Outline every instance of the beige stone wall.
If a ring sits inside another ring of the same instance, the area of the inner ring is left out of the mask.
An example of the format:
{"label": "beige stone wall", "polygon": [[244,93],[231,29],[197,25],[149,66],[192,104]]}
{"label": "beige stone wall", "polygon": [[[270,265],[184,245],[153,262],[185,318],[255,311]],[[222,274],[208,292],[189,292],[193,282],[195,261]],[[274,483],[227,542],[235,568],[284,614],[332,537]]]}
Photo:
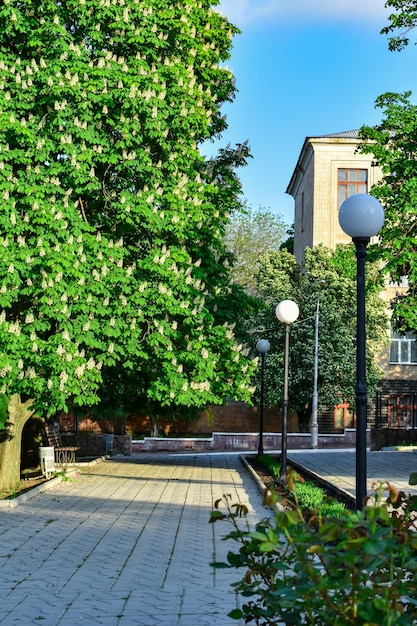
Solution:
{"label": "beige stone wall", "polygon": [[312,246],[322,243],[331,248],[340,243],[349,243],[350,239],[340,228],[338,218],[338,200],[337,196],[338,184],[338,168],[362,168],[368,170],[368,192],[381,176],[380,170],[372,165],[372,156],[357,153],[357,140],[339,139],[328,140],[324,139],[318,139],[314,141],[315,163],[314,217],[314,229]]}
{"label": "beige stone wall", "polygon": [[391,364],[389,360],[389,354],[390,352],[389,347],[386,347],[381,354],[377,360],[378,365],[383,370],[385,378],[391,380],[415,380],[417,372],[417,365],[407,365]]}
{"label": "beige stone wall", "polygon": [[372,156],[357,153],[358,140],[343,138],[309,138],[303,148],[292,183],[291,190],[295,203],[294,225],[295,235],[295,246],[294,253],[298,261],[302,262],[304,258],[304,252],[307,247],[313,247],[321,243],[330,248],[334,248],[338,243],[349,243],[350,239],[340,228],[338,220],[338,168],[363,168],[368,170],[368,191],[381,177],[381,172],[379,168],[372,165]]}
{"label": "beige stone wall", "polygon": [[297,184],[294,193],[295,206],[294,221],[294,254],[298,262],[303,262],[305,249],[312,246],[314,227],[314,170],[314,152],[311,146],[308,146],[303,161],[300,174],[297,178]]}

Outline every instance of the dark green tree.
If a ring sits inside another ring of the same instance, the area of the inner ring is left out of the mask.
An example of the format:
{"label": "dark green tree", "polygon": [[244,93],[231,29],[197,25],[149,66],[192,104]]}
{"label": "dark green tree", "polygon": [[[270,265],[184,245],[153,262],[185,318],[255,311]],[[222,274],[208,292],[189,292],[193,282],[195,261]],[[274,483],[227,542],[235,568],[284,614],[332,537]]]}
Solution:
{"label": "dark green tree", "polygon": [[[255,322],[258,331],[254,336],[254,344],[261,335],[270,341],[271,349],[268,355],[265,386],[267,404],[271,406],[279,405],[282,400],[282,391],[284,328],[275,315],[276,304],[285,299],[295,300],[300,309],[299,319],[290,327],[290,365],[289,392],[290,408],[298,413],[300,431],[306,432],[309,427],[313,386],[316,306],[320,294],[318,391],[319,408],[331,408],[345,398],[354,406],[354,392],[356,365],[356,317],[354,312],[356,287],[355,273],[356,261],[353,246],[341,246],[332,251],[320,245],[312,249],[307,249],[304,267],[298,265],[293,255],[284,250],[270,254],[264,262],[258,276],[258,288],[268,306]],[[385,304],[380,295],[382,284],[377,264],[367,267],[367,325],[368,343],[367,358],[369,394],[374,392],[380,373],[375,358],[388,339]],[[320,281],[325,281],[324,286],[320,286]]]}

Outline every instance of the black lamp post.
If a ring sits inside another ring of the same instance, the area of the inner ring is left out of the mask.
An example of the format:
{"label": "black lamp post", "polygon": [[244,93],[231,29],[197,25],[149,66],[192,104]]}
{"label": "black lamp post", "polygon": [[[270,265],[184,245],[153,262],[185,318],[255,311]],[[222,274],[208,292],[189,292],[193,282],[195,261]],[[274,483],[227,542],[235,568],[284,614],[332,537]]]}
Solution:
{"label": "black lamp post", "polygon": [[258,456],[264,454],[263,443],[264,412],[264,377],[265,355],[270,350],[270,345],[268,341],[264,339],[261,339],[257,342],[256,347],[260,354],[261,358],[260,392],[259,420],[259,431],[258,452]]}
{"label": "black lamp post", "polygon": [[287,426],[288,404],[288,381],[289,359],[289,344],[290,324],[294,322],[299,316],[299,307],[294,301],[288,300],[284,300],[277,305],[276,310],[276,316],[278,320],[285,324],[284,368],[284,387],[283,394],[282,417],[281,455],[280,481],[285,481],[287,469]]}
{"label": "black lamp post", "polygon": [[365,269],[366,249],[371,237],[376,235],[382,227],[384,220],[384,212],[382,206],[376,198],[366,194],[357,194],[349,197],[342,203],[339,213],[339,222],[343,231],[351,237],[356,248],[357,268],[357,321],[356,344],[356,382],[355,391],[356,413],[356,507],[358,511],[362,509],[367,493],[367,465],[366,442],[367,418],[367,388],[366,365],[366,324],[365,301]]}

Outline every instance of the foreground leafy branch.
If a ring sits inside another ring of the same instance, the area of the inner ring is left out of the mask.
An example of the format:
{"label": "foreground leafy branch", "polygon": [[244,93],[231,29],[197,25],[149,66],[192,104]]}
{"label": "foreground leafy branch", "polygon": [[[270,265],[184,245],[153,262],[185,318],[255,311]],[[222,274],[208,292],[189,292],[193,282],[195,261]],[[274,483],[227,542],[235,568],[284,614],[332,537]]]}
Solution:
{"label": "foreground leafy branch", "polygon": [[233,529],[223,538],[240,544],[237,552],[229,551],[226,562],[211,564],[216,568],[244,568],[243,577],[233,585],[246,601],[241,608],[233,610],[228,616],[259,626],[275,625],[281,621],[286,624],[343,625],[403,625],[417,624],[417,603],[415,596],[417,577],[417,525],[415,513],[417,509],[417,497],[399,493],[389,482],[377,486],[374,494],[362,511],[354,512],[346,510],[342,517],[334,518],[312,515],[307,518],[298,506],[283,511],[274,493],[266,500],[273,510],[273,519],[264,519],[257,524],[253,532],[247,525],[245,505],[231,503],[231,496],[227,495],[217,501],[209,522],[226,521]]}

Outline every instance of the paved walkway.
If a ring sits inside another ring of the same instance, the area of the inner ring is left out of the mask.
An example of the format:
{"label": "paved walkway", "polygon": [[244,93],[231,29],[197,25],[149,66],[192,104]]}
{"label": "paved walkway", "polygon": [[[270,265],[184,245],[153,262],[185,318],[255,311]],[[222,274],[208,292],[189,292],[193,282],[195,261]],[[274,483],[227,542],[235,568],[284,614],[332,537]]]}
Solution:
{"label": "paved walkway", "polygon": [[[300,450],[288,452],[288,458],[319,475],[324,479],[355,497],[356,487],[356,457],[355,450],[319,450]],[[417,455],[414,451],[407,452],[385,451],[373,452],[367,452],[367,494],[373,493],[373,484],[388,481],[401,491],[417,494],[417,486],[410,486],[408,483],[411,472],[417,472]]]}
{"label": "paved walkway", "polygon": [[214,570],[209,564],[214,560],[224,560],[227,551],[234,548],[233,543],[220,540],[228,531],[225,523],[208,524],[213,502],[227,492],[236,500],[250,504],[250,523],[271,513],[262,507],[262,497],[254,482],[244,469],[238,455],[143,455],[127,460],[110,460],[85,469],[74,482],[63,482],[16,508],[0,510],[0,624],[11,624],[57,626],[73,626],[77,624],[116,626],[223,626],[239,623],[226,617],[239,601],[230,585],[241,577],[237,570]]}
{"label": "paved walkway", "polygon": [[[0,510],[0,624],[11,624],[57,626],[73,626],[77,624],[115,626],[231,626],[239,623],[226,617],[227,613],[240,604],[230,585],[241,577],[237,570],[214,570],[209,565],[212,560],[224,560],[228,550],[238,545],[220,540],[228,530],[226,524],[208,524],[212,503],[226,493],[250,506],[249,521],[252,527],[256,520],[272,514],[262,506],[261,495],[255,483],[241,464],[239,454],[220,454],[184,455],[146,454],[108,461],[84,469],[75,482],[64,482],[14,508]],[[355,478],[355,455],[353,451],[289,451],[289,457],[338,484],[347,491],[354,492]],[[408,482],[409,473],[417,470],[417,454],[401,452],[373,452],[368,454],[369,486],[372,480],[390,480],[399,488],[411,491]]]}

